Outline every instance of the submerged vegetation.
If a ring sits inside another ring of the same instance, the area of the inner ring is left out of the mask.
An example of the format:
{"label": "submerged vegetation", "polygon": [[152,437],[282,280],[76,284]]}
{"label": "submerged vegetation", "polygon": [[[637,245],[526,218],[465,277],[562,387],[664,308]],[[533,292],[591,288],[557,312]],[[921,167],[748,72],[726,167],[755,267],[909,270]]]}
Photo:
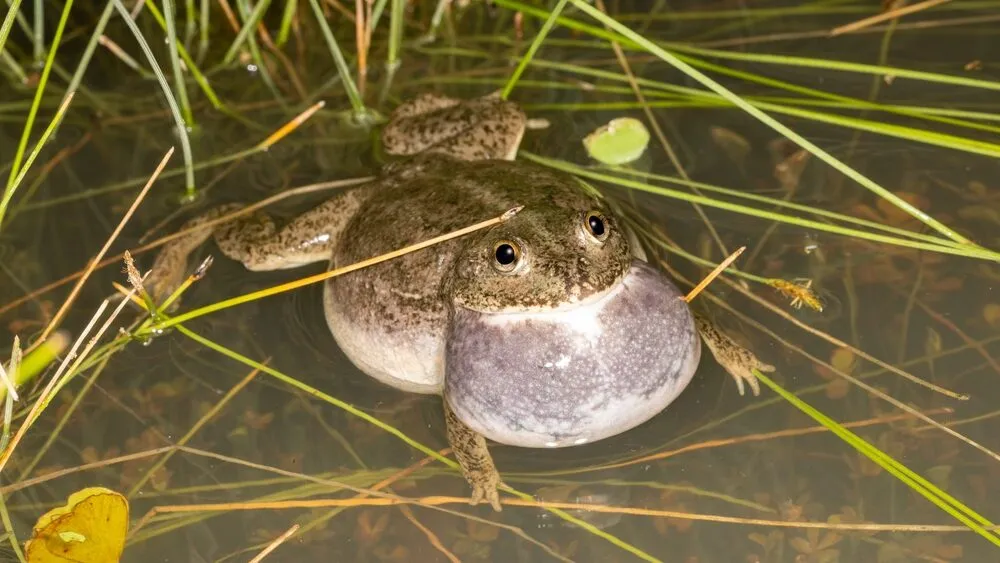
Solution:
{"label": "submerged vegetation", "polygon": [[[46,531],[38,518],[86,487],[131,513],[123,560],[146,560],[150,555],[258,561],[279,553],[371,560],[531,560],[984,561],[1000,548],[994,503],[1000,469],[995,419],[999,306],[988,291],[1000,277],[1000,202],[993,181],[1000,129],[989,37],[1000,4],[987,0],[885,4],[830,0],[757,6],[587,0],[356,0],[114,0],[86,3],[7,0],[0,27],[0,178],[0,311],[13,348],[0,370],[5,425],[0,440],[0,521],[13,556],[31,561],[27,540]],[[362,385],[334,354],[316,313],[317,281],[367,264],[288,281],[288,273],[251,283],[209,257],[165,303],[155,303],[143,288],[144,270],[178,223],[212,200],[258,201],[241,211],[304,204],[339,188],[367,181],[378,166],[377,127],[399,100],[428,89],[464,96],[499,91],[551,126],[528,132],[519,158],[572,173],[623,211],[653,257],[688,289],[741,246],[749,248],[697,297],[721,317],[738,319],[748,342],[779,369],[761,380],[773,396],[738,397],[718,373],[706,374],[655,422],[601,445],[525,456],[500,448],[495,455],[509,490],[500,516],[465,507],[464,483],[448,453],[432,399]],[[593,130],[623,116],[642,124],[643,151],[591,160],[584,141]],[[944,52],[956,36],[968,47]],[[277,320],[262,324],[253,310]]]}

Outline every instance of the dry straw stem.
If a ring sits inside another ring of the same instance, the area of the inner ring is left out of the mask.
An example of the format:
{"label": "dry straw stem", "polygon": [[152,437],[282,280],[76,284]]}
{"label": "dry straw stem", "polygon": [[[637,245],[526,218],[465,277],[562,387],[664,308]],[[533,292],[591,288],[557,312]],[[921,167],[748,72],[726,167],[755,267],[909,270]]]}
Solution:
{"label": "dry straw stem", "polygon": [[249,563],[259,563],[269,554],[284,542],[300,528],[299,524],[295,524],[280,536],[273,541],[260,553],[252,559]]}
{"label": "dry straw stem", "polygon": [[[110,301],[104,300],[83,331],[77,339],[69,352],[34,404],[11,441],[0,455],[0,473],[6,465],[20,441],[55,395],[58,389],[57,385],[62,382],[64,372],[72,373],[89,353],[120,313],[128,302],[128,299],[123,299],[92,339],[88,342],[83,351],[78,357],[76,353],[77,349],[87,336],[108,305]],[[71,367],[68,363],[75,358]]]}
{"label": "dry straw stem", "polygon": [[172,146],[164,156],[144,187],[137,196],[98,254],[92,258],[86,269],[69,295],[41,335],[29,349],[29,353],[38,343],[45,341],[48,336],[59,324],[78,294],[84,284],[120,233],[148,192],[151,187],[166,165],[175,150]]}
{"label": "dry straw stem", "polygon": [[949,2],[952,0],[927,0],[915,4],[891,10],[838,27],[830,31],[829,37],[834,37],[842,34],[854,32],[885,21],[907,15]]}
{"label": "dry straw stem", "polygon": [[[539,501],[504,497],[500,501],[507,506],[569,510],[581,510],[593,512],[665,518],[779,528],[814,529],[851,532],[938,533],[971,532],[969,528],[959,525],[885,524],[871,523],[837,523],[792,521],[746,518],[622,506],[564,502]],[[415,498],[317,499],[307,500],[193,504],[189,505],[164,505],[155,507],[140,520],[148,523],[150,515],[207,512],[266,510],[282,510],[310,508],[390,506],[410,504],[428,507],[456,504],[468,505],[468,498],[443,496],[427,496]]]}
{"label": "dry straw stem", "polygon": [[689,303],[702,291],[746,250],[746,246],[742,246],[732,253],[715,268],[696,286],[682,299]]}

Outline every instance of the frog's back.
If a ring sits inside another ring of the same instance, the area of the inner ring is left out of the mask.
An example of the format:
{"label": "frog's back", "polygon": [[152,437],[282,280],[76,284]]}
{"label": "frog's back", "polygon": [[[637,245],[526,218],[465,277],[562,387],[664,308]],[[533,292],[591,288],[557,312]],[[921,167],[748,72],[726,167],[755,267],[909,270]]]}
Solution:
{"label": "frog's back", "polygon": [[[468,162],[439,156],[426,156],[407,162],[384,176],[344,230],[333,252],[332,266],[341,266],[390,252],[496,216],[517,205],[533,206],[556,205],[588,199],[568,176],[531,164],[498,160]],[[350,359],[369,375],[395,387],[411,392],[439,393],[443,386],[445,339],[448,317],[448,300],[441,287],[463,241],[461,237],[326,281],[324,298],[326,314],[333,336]]]}

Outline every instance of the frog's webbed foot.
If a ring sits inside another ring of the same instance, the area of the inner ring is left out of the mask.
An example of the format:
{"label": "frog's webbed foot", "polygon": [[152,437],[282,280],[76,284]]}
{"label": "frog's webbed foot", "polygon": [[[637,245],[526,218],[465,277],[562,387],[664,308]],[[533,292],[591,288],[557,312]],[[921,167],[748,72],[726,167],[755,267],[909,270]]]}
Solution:
{"label": "frog's webbed foot", "polygon": [[[179,231],[194,230],[170,241],[163,245],[156,257],[144,284],[145,288],[156,303],[161,303],[178,289],[190,273],[188,265],[189,255],[193,252],[211,236],[218,225],[201,226],[206,223],[238,209],[240,205],[225,205],[216,208],[187,222],[181,227]],[[176,307],[180,300],[175,300],[171,307]]]}
{"label": "frog's webbed foot", "polygon": [[502,510],[498,489],[502,484],[500,477],[487,446],[485,437],[471,429],[460,420],[451,409],[446,398],[443,398],[448,438],[449,443],[461,468],[463,475],[472,488],[470,504],[475,505],[484,500],[490,504],[496,512]]}
{"label": "frog's webbed foot", "polygon": [[745,393],[744,382],[749,384],[755,396],[759,396],[760,390],[759,381],[752,371],[755,368],[762,372],[774,372],[774,366],[762,362],[749,350],[738,344],[719,330],[709,321],[701,315],[694,314],[698,331],[718,363],[735,379],[741,397]]}

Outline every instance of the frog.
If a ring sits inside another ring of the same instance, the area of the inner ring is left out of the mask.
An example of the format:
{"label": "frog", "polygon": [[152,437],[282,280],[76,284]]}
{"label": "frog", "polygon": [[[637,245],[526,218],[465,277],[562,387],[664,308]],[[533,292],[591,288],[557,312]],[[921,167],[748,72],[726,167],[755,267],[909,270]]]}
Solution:
{"label": "frog", "polygon": [[323,281],[323,316],[336,345],[362,373],[400,391],[440,396],[448,443],[471,492],[469,504],[486,503],[502,511],[499,490],[504,488],[487,440],[507,446],[550,449],[576,446],[610,438],[643,424],[668,407],[690,383],[702,357],[702,342],[736,382],[741,396],[746,382],[757,396],[760,388],[753,370],[774,370],[689,305],[672,279],[650,263],[637,237],[604,198],[567,173],[516,157],[530,121],[521,106],[494,93],[466,99],[426,92],[396,106],[380,133],[387,161],[372,181],[338,192],[281,225],[260,210],[213,224],[205,224],[243,207],[240,203],[218,205],[181,226],[188,233],[165,244],[155,258],[146,285],[157,302],[171,294],[188,274],[188,257],[211,237],[220,252],[252,272],[292,269],[324,261],[330,269],[354,264],[500,215],[507,218],[488,227]]}

